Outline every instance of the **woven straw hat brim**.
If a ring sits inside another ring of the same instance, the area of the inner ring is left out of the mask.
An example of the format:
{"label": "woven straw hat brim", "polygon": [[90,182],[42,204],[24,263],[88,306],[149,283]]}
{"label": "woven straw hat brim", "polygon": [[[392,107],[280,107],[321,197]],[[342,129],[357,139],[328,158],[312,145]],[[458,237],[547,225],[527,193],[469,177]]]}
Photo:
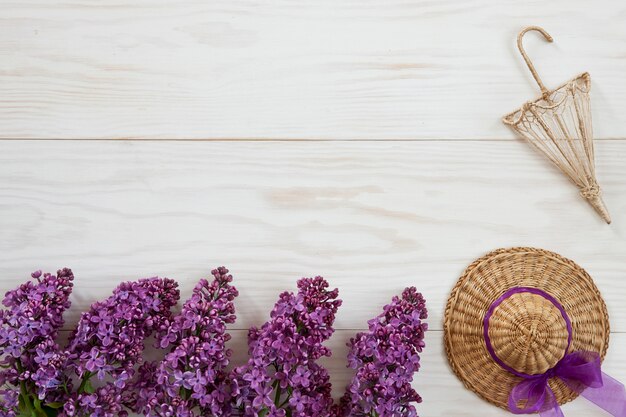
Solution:
{"label": "woven straw hat brim", "polygon": [[[494,405],[507,410],[509,392],[523,379],[509,372],[496,363],[488,351],[483,333],[483,320],[492,303],[513,287],[530,287],[539,289],[555,298],[561,305],[571,320],[572,340],[569,351],[565,352],[568,334],[559,310],[542,298],[523,294],[516,298],[512,298],[498,311],[499,317],[490,321],[489,333],[492,344],[499,350],[498,357],[517,371],[532,374],[542,373],[554,366],[565,353],[576,351],[591,351],[599,353],[603,361],[607,350],[609,339],[609,321],[606,306],[597,288],[588,273],[572,261],[552,252],[536,248],[519,247],[496,250],[473,262],[465,271],[453,289],[448,301],[444,318],[444,340],[447,356],[452,369],[467,388]],[[560,405],[576,398],[577,394],[569,389],[557,378],[552,378],[549,383]],[[530,317],[535,326],[531,332],[524,328],[526,316]]]}

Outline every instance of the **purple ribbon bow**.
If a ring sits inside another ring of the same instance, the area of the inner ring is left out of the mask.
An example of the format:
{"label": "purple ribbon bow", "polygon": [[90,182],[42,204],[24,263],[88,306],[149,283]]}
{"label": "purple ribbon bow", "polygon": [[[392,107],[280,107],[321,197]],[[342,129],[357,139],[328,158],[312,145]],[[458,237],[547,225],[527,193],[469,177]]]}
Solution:
{"label": "purple ribbon bow", "polygon": [[597,352],[578,351],[567,354],[552,368],[542,374],[533,375],[522,373],[512,368],[502,361],[496,354],[488,334],[489,320],[496,308],[507,298],[514,294],[528,292],[544,297],[558,308],[565,321],[569,335],[566,353],[571,345],[572,333],[571,322],[563,307],[553,297],[541,290],[529,287],[516,287],[510,289],[493,303],[487,311],[483,324],[484,336],[488,351],[495,361],[506,370],[524,379],[518,385],[513,388],[509,396],[508,405],[510,411],[515,414],[528,414],[540,412],[541,417],[565,417],[549,384],[549,380],[555,377],[561,379],[570,389],[603,409],[615,417],[626,417],[626,390],[623,384],[601,371],[601,363],[600,356]]}

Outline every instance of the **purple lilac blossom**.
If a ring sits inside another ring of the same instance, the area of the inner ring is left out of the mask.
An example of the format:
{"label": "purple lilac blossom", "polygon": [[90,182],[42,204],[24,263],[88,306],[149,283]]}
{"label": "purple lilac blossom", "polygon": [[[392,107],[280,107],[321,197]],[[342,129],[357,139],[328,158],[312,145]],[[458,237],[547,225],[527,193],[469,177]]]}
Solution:
{"label": "purple lilac blossom", "polygon": [[337,299],[338,289],[329,291],[327,282],[321,277],[305,278],[298,281],[298,295],[286,291],[281,294],[271,313],[270,318],[260,329],[251,328],[249,334],[249,358],[248,362],[232,371],[231,391],[232,403],[229,416],[262,417],[297,417],[328,416],[332,407],[331,388],[328,372],[316,362],[319,358],[330,355],[330,350],[321,344],[334,333],[333,325],[336,313],[342,302]]}
{"label": "purple lilac blossom", "polygon": [[[146,337],[155,332],[164,331],[169,325],[172,314],[171,309],[179,299],[178,283],[170,279],[155,278],[123,283],[114,290],[113,295],[104,301],[94,303],[88,312],[82,314],[76,329],[71,335],[66,352],[67,357],[66,372],[74,372],[80,382],[77,388],[67,395],[60,417],[111,417],[118,416],[123,417],[128,414],[124,407],[124,395],[127,381],[134,376],[137,366],[141,366]],[[94,377],[99,381],[93,386]]]}
{"label": "purple lilac blossom", "polygon": [[0,416],[13,417],[27,411],[43,412],[44,403],[57,400],[65,381],[62,373],[64,358],[55,342],[59,329],[64,325],[63,312],[70,307],[69,297],[72,291],[74,275],[70,269],[60,269],[56,275],[39,271],[30,274],[33,279],[6,293],[3,303],[8,309],[0,311]]}
{"label": "purple lilac blossom", "polygon": [[169,351],[164,359],[159,363],[146,363],[141,367],[133,387],[136,394],[133,407],[136,412],[152,417],[163,417],[228,416],[226,410],[230,397],[228,392],[229,386],[227,368],[232,352],[224,346],[231,337],[226,331],[226,325],[234,322],[236,318],[233,300],[238,294],[236,288],[230,285],[233,279],[227,268],[221,267],[212,271],[214,279],[210,284],[205,278],[196,285],[191,298],[186,301],[180,314],[175,317],[168,328],[161,332],[157,338],[160,347]]}
{"label": "purple lilac blossom", "polygon": [[422,321],[428,317],[424,297],[413,287],[405,289],[401,297],[395,296],[390,304],[385,306],[382,314],[368,322],[369,331],[357,334],[348,344],[350,348],[348,356],[349,367],[356,370],[356,374],[353,378],[339,404],[332,412],[334,417],[417,417],[417,412],[413,403],[419,403],[423,400],[412,387],[413,376],[420,368],[420,354],[425,345],[423,340],[428,325]]}

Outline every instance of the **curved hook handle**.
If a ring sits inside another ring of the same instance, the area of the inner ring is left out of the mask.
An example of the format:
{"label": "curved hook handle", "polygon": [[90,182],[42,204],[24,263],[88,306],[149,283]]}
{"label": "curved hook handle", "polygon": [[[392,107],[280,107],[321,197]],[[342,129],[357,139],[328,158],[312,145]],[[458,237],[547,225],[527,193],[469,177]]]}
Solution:
{"label": "curved hook handle", "polygon": [[527,32],[532,31],[537,31],[541,33],[548,42],[553,42],[553,37],[549,34],[542,28],[537,26],[530,26],[523,29],[519,34],[517,40],[517,46],[535,80],[539,86],[544,96],[548,96],[549,91],[543,83],[540,78],[535,68],[530,59],[524,50],[522,41],[523,37]]}

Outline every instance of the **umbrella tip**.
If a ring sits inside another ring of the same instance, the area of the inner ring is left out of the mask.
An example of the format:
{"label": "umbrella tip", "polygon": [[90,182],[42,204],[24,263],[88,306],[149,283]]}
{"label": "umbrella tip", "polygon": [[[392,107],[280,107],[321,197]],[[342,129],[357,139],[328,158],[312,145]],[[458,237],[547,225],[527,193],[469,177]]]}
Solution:
{"label": "umbrella tip", "polygon": [[602,218],[607,224],[611,224],[611,217],[601,196],[597,195],[587,199],[587,200],[595,210]]}

